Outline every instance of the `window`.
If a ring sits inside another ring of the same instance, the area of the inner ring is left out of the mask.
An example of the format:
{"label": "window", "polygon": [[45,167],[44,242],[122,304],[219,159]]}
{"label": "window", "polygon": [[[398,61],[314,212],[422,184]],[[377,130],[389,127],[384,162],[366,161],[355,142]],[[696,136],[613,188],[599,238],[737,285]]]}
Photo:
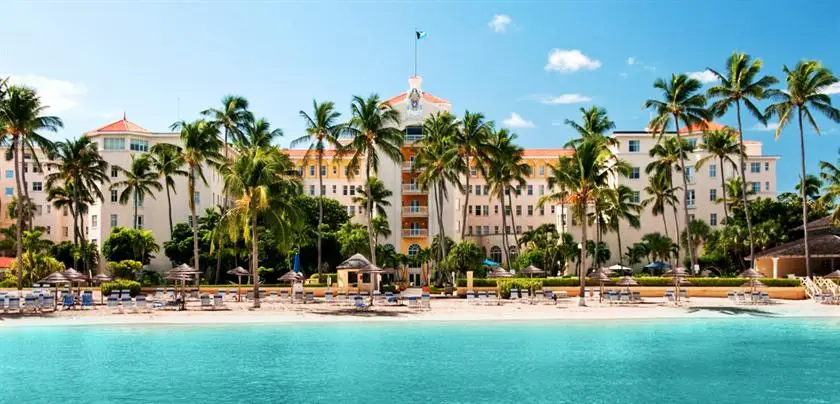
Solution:
{"label": "window", "polygon": [[505,231],[508,235],[509,234],[511,233],[511,229],[509,225],[505,226]]}
{"label": "window", "polygon": [[483,225],[483,229],[482,233],[485,235],[489,235],[489,226],[485,225],[484,227]]}
{"label": "window", "polygon": [[42,172],[42,168],[39,164],[33,163],[33,172],[36,173],[40,173]]}
{"label": "window", "polygon": [[65,208],[63,208],[63,215],[64,217],[68,216],[68,210],[65,206]]}
{"label": "window", "polygon": [[348,213],[351,217],[354,216],[355,216],[355,205],[352,205],[348,207]]}
{"label": "window", "polygon": [[631,179],[639,179],[640,177],[640,168],[638,167],[632,167],[631,170],[629,177]]}
{"label": "window", "polygon": [[411,244],[408,248],[408,255],[410,256],[414,256],[418,254],[421,248],[418,244]]}
{"label": "window", "polygon": [[476,185],[474,189],[476,197],[481,195],[481,187],[480,185]]}
{"label": "window", "polygon": [[6,170],[5,173],[5,177],[8,179],[12,179],[14,178],[14,174],[13,170]]}
{"label": "window", "polygon": [[529,216],[533,216],[533,205],[528,205],[527,208],[527,215]]}
{"label": "window", "polygon": [[[144,218],[143,215],[138,215],[136,219],[137,221],[136,225],[137,229],[143,229],[144,222]],[[190,223],[192,223],[192,216],[190,216]]]}
{"label": "window", "polygon": [[499,263],[502,261],[502,254],[501,249],[497,246],[492,246],[490,250],[490,260]]}
{"label": "window", "polygon": [[521,216],[522,214],[522,207],[521,205],[517,205],[516,208],[516,214],[517,216]]}
{"label": "window", "polygon": [[423,135],[423,128],[419,126],[410,126],[405,128],[406,136],[406,141],[413,141],[420,140]]}
{"label": "window", "polygon": [[752,182],[751,185],[753,194],[754,193],[759,193],[761,190],[761,186],[760,182]]}
{"label": "window", "polygon": [[770,189],[770,183],[771,182],[767,181],[765,183],[765,191],[769,191]]}
{"label": "window", "polygon": [[540,166],[539,169],[539,174],[540,176],[544,176],[545,174],[545,168],[544,166]]}
{"label": "window", "polygon": [[754,162],[750,163],[750,172],[753,173],[760,173],[761,171],[761,164],[757,162]]}
{"label": "window", "polygon": [[710,225],[712,226],[716,226],[717,224],[717,215],[716,213],[712,213],[711,215],[710,213]]}
{"label": "window", "polygon": [[356,186],[350,186],[349,191],[350,196],[355,196],[356,192]]}
{"label": "window", "polygon": [[310,191],[309,189],[310,196],[314,196],[315,194],[315,185],[310,185]]}
{"label": "window", "polygon": [[695,138],[691,139],[687,139],[686,142],[689,146],[691,150],[695,149],[697,145],[697,139]]}
{"label": "window", "polygon": [[497,215],[499,214],[499,205],[494,205],[494,214]]}
{"label": "window", "polygon": [[125,150],[125,138],[109,138],[105,137],[103,141],[103,149],[107,151],[108,150]]}
{"label": "window", "polygon": [[693,166],[686,166],[685,169],[686,179],[688,183],[694,183],[695,181],[695,167]]}
{"label": "window", "polygon": [[519,196],[520,194],[521,196],[521,186],[519,185],[518,184],[515,188],[515,195]]}
{"label": "window", "polygon": [[332,193],[335,194],[337,193],[337,185],[333,184],[335,185],[332,185]]}
{"label": "window", "polygon": [[544,216],[545,212],[545,211],[544,207],[540,206],[542,207],[539,207],[539,216]]}
{"label": "window", "polygon": [[640,141],[638,140],[630,140],[629,143],[629,152],[639,152],[640,150]]}
{"label": "window", "polygon": [[194,191],[193,200],[194,204],[200,204],[200,200],[201,200],[200,196],[200,192],[196,191]]}
{"label": "window", "polygon": [[693,189],[686,191],[686,202],[688,207],[694,207],[695,205],[695,191]]}
{"label": "window", "polygon": [[49,214],[51,213],[51,206],[52,205],[48,204],[46,206],[46,213]]}
{"label": "window", "polygon": [[98,227],[98,215],[91,215],[91,227],[95,227],[94,228]]}
{"label": "window", "polygon": [[483,205],[482,210],[483,217],[484,216],[489,216],[489,205]]}
{"label": "window", "polygon": [[486,196],[489,194],[489,187],[488,185],[484,185],[483,190],[483,195]]}
{"label": "window", "polygon": [[110,172],[111,174],[111,178],[116,178],[118,175],[118,167],[112,164]]}
{"label": "window", "polygon": [[130,142],[130,147],[129,147],[131,151],[148,152],[149,146],[148,147],[148,142],[147,140],[137,139],[131,139]]}
{"label": "window", "polygon": [[481,206],[479,205],[475,205],[474,211],[476,216],[481,216]]}
{"label": "window", "polygon": [[337,166],[333,165],[332,168],[332,174],[335,175],[337,174]]}
{"label": "window", "polygon": [[711,164],[709,167],[709,177],[711,178],[715,178],[717,173],[717,167],[715,164]]}
{"label": "window", "polygon": [[472,235],[473,233],[473,226],[468,226],[467,229],[467,235]]}
{"label": "window", "polygon": [[327,175],[326,172],[326,166],[321,166],[320,168],[320,172],[321,176],[325,176]]}
{"label": "window", "polygon": [[477,175],[477,171],[475,167],[473,167],[472,169],[471,167],[470,173],[471,177],[476,177]]}
{"label": "window", "polygon": [[709,192],[709,200],[713,202],[715,202],[717,199],[717,190],[715,189],[710,189]]}
{"label": "window", "polygon": [[118,216],[115,214],[111,214],[110,217],[110,227],[112,227],[112,228],[118,225]]}
{"label": "window", "polygon": [[631,202],[636,204],[640,203],[640,192],[638,191],[632,191]]}
{"label": "window", "polygon": [[49,235],[51,234],[51,226],[46,226],[46,234]]}
{"label": "window", "polygon": [[533,231],[533,227],[532,225],[528,225],[528,229],[529,233],[531,231]]}
{"label": "window", "polygon": [[499,226],[494,226],[494,234],[499,234]]}
{"label": "window", "polygon": [[545,186],[543,185],[539,185],[538,190],[538,194],[539,196],[543,196],[544,194]]}
{"label": "window", "polygon": [[13,196],[14,192],[12,187],[6,187],[5,190],[5,196]]}
{"label": "window", "polygon": [[555,207],[556,206],[552,205],[550,207],[550,214],[555,214]]}
{"label": "window", "polygon": [[764,163],[765,171],[769,171],[770,169],[770,163],[768,162],[766,162]]}
{"label": "window", "polygon": [[22,164],[23,172],[25,173],[29,172],[28,167],[28,163],[24,162]]}
{"label": "window", "polygon": [[344,185],[343,188],[343,195],[348,195],[348,186]]}
{"label": "window", "polygon": [[313,165],[311,165],[309,170],[310,174],[308,174],[312,177],[316,176],[315,175],[315,166]]}
{"label": "window", "polygon": [[67,226],[63,226],[65,227],[62,227],[62,234],[64,237],[68,237],[69,235],[69,230]]}
{"label": "window", "polygon": [[112,203],[117,203],[118,201],[118,191],[115,189],[111,189],[110,192],[110,199]]}
{"label": "window", "polygon": [[322,185],[320,191],[320,195],[323,196],[326,194],[326,185]]}
{"label": "window", "polygon": [[32,186],[33,191],[42,191],[43,186],[42,182],[34,182],[33,181]]}
{"label": "window", "polygon": [[533,195],[533,185],[527,185],[527,195]]}
{"label": "window", "polygon": [[516,247],[517,246],[510,246],[509,249],[509,258],[511,259],[515,259],[518,255],[518,251]]}
{"label": "window", "polygon": [[468,214],[471,215],[473,214],[473,207],[472,205],[468,205]]}
{"label": "window", "polygon": [[345,166],[344,169],[344,176],[347,177],[349,176],[349,166]]}

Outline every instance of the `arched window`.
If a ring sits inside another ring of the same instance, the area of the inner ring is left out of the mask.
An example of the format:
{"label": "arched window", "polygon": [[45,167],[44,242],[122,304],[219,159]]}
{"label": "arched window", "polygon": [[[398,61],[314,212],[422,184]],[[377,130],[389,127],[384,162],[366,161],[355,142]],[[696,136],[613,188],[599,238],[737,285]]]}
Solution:
{"label": "arched window", "polygon": [[512,260],[516,259],[517,255],[518,255],[517,248],[514,246],[510,246],[509,249],[509,259]]}
{"label": "arched window", "polygon": [[393,245],[389,243],[387,243],[383,245],[384,248],[389,250],[393,250],[395,249]]}
{"label": "arched window", "polygon": [[417,244],[411,244],[408,248],[408,255],[410,256],[414,256],[418,254],[420,250],[420,246]]}
{"label": "arched window", "polygon": [[490,252],[490,260],[494,261],[498,263],[501,263],[502,259],[502,253],[501,249],[497,246],[492,246]]}

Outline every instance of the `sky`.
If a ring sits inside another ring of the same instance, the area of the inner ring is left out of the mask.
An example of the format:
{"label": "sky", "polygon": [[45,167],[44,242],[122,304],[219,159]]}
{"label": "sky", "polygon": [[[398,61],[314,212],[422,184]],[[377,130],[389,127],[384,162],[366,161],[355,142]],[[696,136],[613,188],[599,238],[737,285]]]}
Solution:
{"label": "sky", "polygon": [[[642,130],[651,115],[641,107],[646,99],[660,97],[652,85],[655,79],[688,72],[712,85],[706,67],[720,69],[732,51],[743,51],[764,60],[764,72],[781,78],[781,68],[805,58],[819,60],[840,74],[840,57],[835,40],[840,37],[840,4],[824,1],[793,3],[789,1],[602,1],[462,2],[192,1],[89,1],[11,2],[3,5],[4,18],[0,28],[0,75],[37,88],[52,114],[61,117],[66,125],[54,139],[73,138],[125,116],[152,131],[165,131],[175,121],[197,119],[201,110],[219,106],[223,94],[245,95],[253,111],[284,131],[283,147],[304,132],[299,110],[311,110],[312,100],[333,100],[346,119],[351,96],[376,93],[385,99],[405,91],[414,67],[414,28],[429,33],[419,44],[418,64],[424,91],[451,101],[453,112],[477,111],[516,132],[523,147],[560,147],[574,134],[562,121],[580,118],[579,108],[597,105],[607,109],[618,130]],[[761,127],[753,117],[744,116],[745,138],[764,142],[764,153],[781,156],[778,172],[779,192],[791,190],[799,177],[799,138],[795,125],[785,129],[777,141],[771,128]],[[822,136],[806,129],[806,161],[809,172],[817,172],[818,160],[837,161],[840,144],[840,125],[820,116],[817,120]],[[734,113],[716,121],[735,126]],[[839,85],[831,98],[840,105]]]}

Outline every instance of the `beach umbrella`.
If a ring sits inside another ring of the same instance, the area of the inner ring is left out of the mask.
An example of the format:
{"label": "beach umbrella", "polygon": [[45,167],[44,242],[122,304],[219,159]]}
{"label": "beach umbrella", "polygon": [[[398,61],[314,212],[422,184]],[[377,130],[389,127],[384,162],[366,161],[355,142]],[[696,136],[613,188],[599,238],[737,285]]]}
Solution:
{"label": "beach umbrella", "polygon": [[114,279],[112,277],[106,274],[96,274],[92,279],[93,282],[98,283],[110,282]]}
{"label": "beach umbrella", "polygon": [[663,274],[664,277],[672,277],[675,285],[675,290],[676,292],[675,299],[678,304],[680,301],[680,286],[683,284],[689,284],[691,283],[684,279],[687,275],[686,269],[683,267],[677,267],[668,271]]}
{"label": "beach umbrella", "polygon": [[299,254],[296,253],[294,257],[293,270],[296,273],[300,273],[300,258]]}
{"label": "beach umbrella", "polygon": [[38,281],[38,283],[43,284],[50,284],[54,285],[59,284],[67,284],[72,282],[64,273],[60,272],[54,272],[49,275],[45,277]]}
{"label": "beach umbrella", "polygon": [[527,275],[532,276],[535,274],[543,274],[546,272],[545,271],[539,268],[532,265],[529,265],[529,266],[521,270],[520,272],[524,274],[529,274]]}
{"label": "beach umbrella", "polygon": [[291,282],[290,289],[290,296],[294,296],[294,284],[303,280],[304,276],[302,273],[293,270],[286,273],[279,278],[279,281],[286,281]]}
{"label": "beach umbrella", "polygon": [[639,284],[638,283],[635,279],[630,276],[623,276],[616,284],[619,286],[636,286]]}
{"label": "beach umbrella", "polygon": [[241,277],[250,275],[249,271],[240,266],[238,266],[228,271],[227,270],[227,274],[237,276],[238,281],[237,282],[237,300],[238,302],[240,297],[241,291]]}
{"label": "beach umbrella", "polygon": [[600,291],[599,296],[599,300],[603,299],[603,291],[604,283],[612,282],[612,279],[605,273],[599,270],[597,270],[588,275],[590,279],[599,283],[599,289]]}
{"label": "beach umbrella", "polygon": [[764,275],[752,269],[747,269],[739,274],[738,276],[742,278],[760,278]]}
{"label": "beach umbrella", "polygon": [[632,268],[627,267],[619,264],[616,264],[605,268],[601,268],[604,269],[609,270],[610,275],[611,274],[617,272],[624,274],[632,271]]}
{"label": "beach umbrella", "polygon": [[492,269],[492,270],[488,272],[487,276],[493,278],[502,278],[511,277],[514,275],[513,274],[506,270],[500,267],[496,267]]}
{"label": "beach umbrella", "polygon": [[823,278],[832,279],[840,279],[840,270],[836,270],[824,276],[823,277]]}
{"label": "beach umbrella", "polygon": [[365,268],[371,264],[367,258],[361,254],[358,253],[353,255],[343,262],[336,267],[338,269],[360,269]]}
{"label": "beach umbrella", "polygon": [[498,267],[499,265],[499,263],[491,260],[489,259],[485,259],[482,264],[491,267]]}

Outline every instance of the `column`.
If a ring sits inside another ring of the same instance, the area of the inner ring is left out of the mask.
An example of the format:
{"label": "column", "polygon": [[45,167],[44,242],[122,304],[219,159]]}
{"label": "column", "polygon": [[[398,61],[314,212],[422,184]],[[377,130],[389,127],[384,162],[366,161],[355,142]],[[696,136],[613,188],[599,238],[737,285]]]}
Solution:
{"label": "column", "polygon": [[775,279],[778,278],[778,263],[779,257],[772,257],[773,267],[772,277]]}

